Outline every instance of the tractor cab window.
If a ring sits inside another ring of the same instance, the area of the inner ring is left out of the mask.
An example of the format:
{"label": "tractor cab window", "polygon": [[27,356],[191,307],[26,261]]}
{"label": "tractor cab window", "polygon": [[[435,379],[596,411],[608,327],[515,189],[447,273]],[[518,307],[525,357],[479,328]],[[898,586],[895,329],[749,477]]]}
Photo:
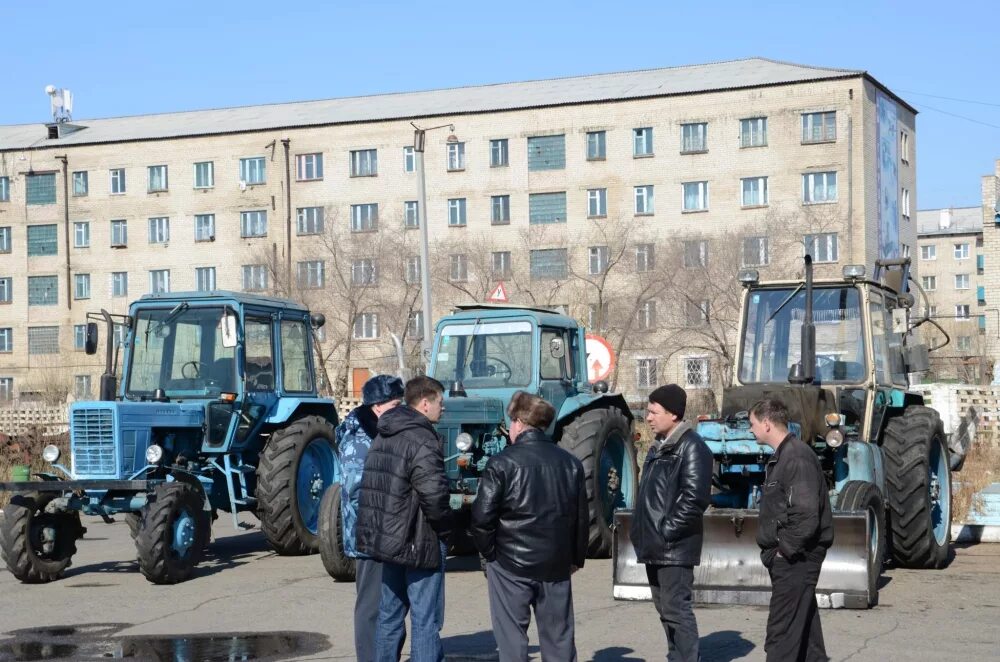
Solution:
{"label": "tractor cab window", "polygon": [[223,346],[221,323],[224,311],[220,308],[192,308],[183,303],[170,309],[142,310],[137,313],[126,397],[139,400],[152,397],[156,389],[161,388],[170,398],[197,397],[216,397],[222,392],[236,390],[235,349]]}
{"label": "tractor cab window", "polygon": [[309,362],[309,347],[308,338],[309,328],[303,320],[283,320],[281,323],[282,363],[283,387],[285,391],[294,392],[307,392],[313,390],[312,377]]}
{"label": "tractor cab window", "polygon": [[905,368],[903,364],[903,344],[901,334],[894,332],[892,320],[892,308],[895,302],[889,298],[884,298],[881,293],[873,291],[870,294],[870,312],[872,323],[873,358],[876,370],[876,381],[880,384],[892,383],[906,385],[906,379]]}
{"label": "tractor cab window", "polygon": [[247,317],[245,324],[245,351],[246,361],[245,368],[247,391],[268,391],[273,390],[275,385],[272,334],[272,327],[270,318],[261,318]]}
{"label": "tractor cab window", "polygon": [[506,322],[477,322],[452,324],[442,329],[439,343],[432,367],[432,375],[447,385],[454,381],[461,380],[465,388],[493,388],[522,387],[531,384],[533,355],[532,348],[532,324],[526,321]]}
{"label": "tractor cab window", "polygon": [[[748,293],[745,324],[745,335],[740,362],[740,381],[744,383],[787,383],[790,370],[801,360],[801,331],[805,316],[805,289],[790,288],[784,289],[763,289]],[[816,340],[816,364],[814,372],[818,383],[858,383],[865,379],[864,337],[859,293],[855,287],[818,288],[813,289],[813,318]]]}
{"label": "tractor cab window", "polygon": [[541,333],[540,362],[540,378],[546,380],[572,378],[573,373],[572,366],[570,362],[571,350],[564,330],[556,329],[543,329]]}

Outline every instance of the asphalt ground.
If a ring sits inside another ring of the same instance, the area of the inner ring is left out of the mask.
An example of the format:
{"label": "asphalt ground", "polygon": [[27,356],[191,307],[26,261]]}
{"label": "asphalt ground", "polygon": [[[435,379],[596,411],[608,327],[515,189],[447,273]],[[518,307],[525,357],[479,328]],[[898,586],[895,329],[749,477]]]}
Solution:
{"label": "asphalt ground", "polygon": [[[153,586],[140,575],[125,521],[108,524],[86,517],[88,532],[65,578],[47,585],[21,585],[5,570],[0,570],[0,660],[77,660],[119,658],[180,660],[255,659],[354,660],[352,624],[354,584],[334,582],[325,572],[318,556],[280,557],[271,552],[259,530],[235,532],[224,517],[216,521],[210,553],[190,581],[174,586]],[[879,606],[867,611],[829,610],[821,612],[828,653],[836,660],[1000,660],[1000,544],[955,546],[952,562],[944,570],[887,570],[883,577]],[[577,646],[580,660],[628,662],[665,659],[665,639],[651,603],[615,602],[611,597],[611,561],[590,561],[573,579]],[[490,623],[485,581],[475,557],[451,557],[446,582],[446,622],[442,635],[448,660],[495,660],[496,654]],[[763,660],[766,607],[704,605],[696,608],[704,661]],[[533,626],[530,633],[533,659],[540,659]]]}

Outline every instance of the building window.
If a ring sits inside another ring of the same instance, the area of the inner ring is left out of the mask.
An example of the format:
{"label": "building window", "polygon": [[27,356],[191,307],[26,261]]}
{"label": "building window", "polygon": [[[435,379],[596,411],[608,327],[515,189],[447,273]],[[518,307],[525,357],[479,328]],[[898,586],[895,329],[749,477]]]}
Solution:
{"label": "building window", "polygon": [[324,231],[324,207],[306,207],[297,209],[297,235],[311,235],[322,234]]}
{"label": "building window", "polygon": [[636,271],[640,273],[648,272],[653,270],[655,266],[655,248],[653,243],[645,243],[636,245],[635,257],[636,259],[635,265]]}
{"label": "building window", "polygon": [[958,243],[954,245],[954,258],[957,260],[968,259],[970,255],[970,247],[969,243]]}
{"label": "building window", "polygon": [[604,302],[599,306],[596,304],[588,304],[587,321],[587,327],[591,329],[601,330],[602,331],[606,330],[609,319],[610,306],[608,302]]}
{"label": "building window", "polygon": [[920,254],[921,260],[936,260],[936,245],[921,245],[920,248]]}
{"label": "building window", "polygon": [[767,117],[759,117],[755,118],[740,119],[740,147],[755,147],[767,145]]}
{"label": "building window", "polygon": [[266,210],[255,210],[253,211],[241,212],[240,216],[241,220],[241,237],[245,238],[256,237],[263,237],[267,235],[267,214]]}
{"label": "building window", "polygon": [[696,302],[688,300],[685,304],[685,320],[688,327],[698,327],[707,324],[709,319],[709,309],[710,303],[706,300]]}
{"label": "building window", "polygon": [[8,253],[12,253],[11,234],[11,226],[0,227],[0,254]]}
{"label": "building window", "polygon": [[28,205],[37,205],[54,204],[56,201],[56,177],[55,173],[45,173],[41,174],[27,174],[26,201]]}
{"label": "building window", "polygon": [[51,256],[57,254],[57,225],[52,224],[46,225],[33,225],[27,227],[27,250],[28,256]]}
{"label": "building window", "polygon": [[82,399],[91,397],[91,375],[74,375],[75,397],[78,399]]}
{"label": "building window", "polygon": [[298,287],[302,289],[320,289],[324,287],[325,283],[325,263],[321,260],[311,260],[297,263],[297,275]]}
{"label": "building window", "polygon": [[215,239],[215,214],[200,214],[194,216],[195,242],[212,241]]}
{"label": "building window", "polygon": [[909,221],[911,216],[910,191],[906,188],[902,188],[901,195],[900,205],[903,218],[905,221]]}
{"label": "building window", "polygon": [[118,169],[112,169],[109,171],[110,177],[110,193],[113,195],[120,195],[126,193],[126,183],[125,168],[120,168]]}
{"label": "building window", "polygon": [[683,183],[683,211],[703,211],[708,209],[708,182],[706,181]]}
{"label": "building window", "polygon": [[813,203],[836,202],[838,197],[837,186],[837,174],[834,170],[833,172],[819,172],[803,174],[802,178],[803,182],[803,202],[807,204]]}
{"label": "building window", "polygon": [[351,270],[352,278],[352,285],[357,286],[369,286],[377,284],[377,266],[374,260],[370,258],[367,258],[353,261]]}
{"label": "building window", "polygon": [[742,196],[742,207],[750,207],[765,206],[769,204],[768,191],[768,177],[741,178]]}
{"label": "building window", "polygon": [[168,243],[170,239],[169,224],[169,217],[154,217],[148,219],[148,227],[149,243],[153,244],[162,243]]}
{"label": "building window", "polygon": [[10,304],[12,301],[12,277],[2,277],[0,280],[0,304]]}
{"label": "building window", "polygon": [[567,218],[566,211],[566,192],[556,193],[538,193],[529,195],[529,224],[540,224],[565,223]]}
{"label": "building window", "polygon": [[150,293],[166,293],[170,292],[170,271],[166,269],[161,269],[159,270],[152,270],[149,272],[150,280]]}
{"label": "building window", "polygon": [[494,139],[490,141],[490,167],[504,167],[509,165],[508,139]]}
{"label": "building window", "polygon": [[828,142],[836,140],[836,111],[826,112],[806,113],[802,115],[802,143]]}
{"label": "building window", "polygon": [[633,155],[636,157],[649,156],[653,155],[653,129],[650,127],[638,128],[633,129]]}
{"label": "building window", "polygon": [[[323,157],[322,153],[312,153],[308,154],[301,154],[296,156],[296,164],[297,180],[302,181],[319,180],[323,179]],[[374,154],[373,156],[373,166],[374,164]],[[352,158],[354,153],[352,151]]]}
{"label": "building window", "polygon": [[707,151],[707,123],[689,123],[681,125],[681,153],[695,153]]}
{"label": "building window", "polygon": [[350,173],[352,177],[364,177],[377,175],[377,149],[366,149],[364,150],[352,150],[350,153]]}
{"label": "building window", "polygon": [[643,185],[634,187],[635,211],[635,215],[650,215],[654,213],[654,189],[653,185]]}
{"label": "building window", "polygon": [[46,355],[59,353],[59,326],[48,326],[46,327],[28,327],[28,353],[31,355]]}
{"label": "building window", "polygon": [[965,290],[970,288],[970,281],[969,274],[956,274],[954,277],[954,285],[956,290]]}
{"label": "building window", "polygon": [[128,272],[113,272],[111,275],[111,291],[112,297],[128,297]]}
{"label": "building window", "polygon": [[937,307],[938,306],[934,305],[924,307],[924,315],[929,318],[934,318],[937,314]]}
{"label": "building window", "polygon": [[607,217],[607,190],[603,188],[597,189],[588,189],[588,217],[592,218],[599,217]]}
{"label": "building window", "polygon": [[[13,350],[13,329],[9,327],[5,328],[0,328],[0,353],[11,353]],[[2,399],[1,395],[0,399]]]}
{"label": "building window", "polygon": [[154,192],[162,192],[168,190],[168,168],[165,164],[147,167],[148,175],[148,182],[147,191],[151,193]]}
{"label": "building window", "polygon": [[447,167],[449,171],[465,170],[465,144],[462,142],[455,143],[448,143],[447,148]]}
{"label": "building window", "polygon": [[353,327],[353,339],[374,339],[378,338],[378,313],[365,312],[356,316]]}
{"label": "building window", "polygon": [[74,248],[84,248],[90,246],[90,223],[86,221],[74,222]]}
{"label": "building window", "polygon": [[196,283],[196,289],[199,291],[212,291],[216,289],[216,267],[201,267],[195,269]]}
{"label": "building window", "polygon": [[909,164],[910,149],[909,144],[909,136],[907,132],[901,130],[900,137],[900,155],[901,161],[905,164]]}
{"label": "building window", "polygon": [[698,268],[707,266],[708,258],[708,244],[707,240],[693,240],[683,242],[684,260],[684,268]]}
{"label": "building window", "polygon": [[530,276],[532,280],[552,280],[565,279],[567,275],[567,249],[539,249],[530,251]]}
{"label": "building window", "polygon": [[467,255],[463,254],[453,254],[449,256],[449,280],[453,282],[466,282],[468,279],[468,274]]}
{"label": "building window", "polygon": [[116,248],[122,248],[127,246],[127,220],[111,220],[111,247]]}
{"label": "building window", "polygon": [[769,242],[767,236],[753,236],[743,238],[742,264],[746,267],[759,266],[764,266],[769,264]]}
{"label": "building window", "polygon": [[805,249],[812,257],[814,262],[819,263],[828,263],[837,262],[839,258],[838,233],[820,233],[818,234],[805,235],[804,240]]}
{"label": "building window", "polygon": [[637,388],[644,389],[652,389],[659,386],[657,374],[657,358],[639,358],[637,361]]}
{"label": "building window", "polygon": [[599,275],[604,273],[608,270],[609,256],[609,250],[607,246],[594,246],[589,248],[589,260],[588,273],[591,275]]}
{"label": "building window", "polygon": [[413,311],[408,314],[407,332],[413,339],[423,339],[423,318],[422,311]]}
{"label": "building window", "polygon": [[640,331],[648,331],[654,329],[656,325],[656,302],[652,300],[646,300],[641,303],[637,311],[637,329]]}
{"label": "building window", "polygon": [[214,162],[209,161],[207,162],[198,162],[194,164],[194,188],[214,188]]}
{"label": "building window", "polygon": [[87,196],[89,192],[89,177],[87,171],[77,171],[72,173],[73,189],[73,195],[76,197],[80,197]]}
{"label": "building window", "polygon": [[494,225],[505,225],[510,223],[510,195],[498,195],[496,196],[491,196],[491,223]]}
{"label": "building window", "polygon": [[966,321],[970,319],[970,306],[967,304],[960,304],[955,306],[955,317],[959,320]]}
{"label": "building window", "polygon": [[254,185],[266,183],[266,162],[264,157],[253,157],[249,158],[240,158],[240,181],[246,185]]}
{"label": "building window", "polygon": [[89,299],[91,290],[91,279],[90,274],[74,274],[74,298],[78,300],[81,299]]}
{"label": "building window", "polygon": [[936,291],[936,276],[921,276],[921,287],[926,291]]}
{"label": "building window", "polygon": [[592,132],[587,132],[587,151],[586,156],[587,160],[606,160],[606,131],[594,131]]}
{"label": "building window", "polygon": [[551,136],[536,136],[527,138],[528,158],[528,170],[533,171],[565,169],[565,135],[555,135]]}
{"label": "building window", "polygon": [[963,352],[967,352],[971,351],[972,347],[972,340],[971,336],[957,336],[957,350]]}
{"label": "building window", "polygon": [[352,232],[358,232],[373,231],[377,229],[378,215],[378,203],[367,203],[365,204],[351,205],[351,228]]}
{"label": "building window", "polygon": [[244,291],[265,291],[268,287],[268,273],[265,265],[256,264],[258,265],[244,265],[242,268],[242,283]]}
{"label": "building window", "polygon": [[403,146],[404,164],[404,172],[411,173],[415,171],[415,152],[413,146]]}
{"label": "building window", "polygon": [[466,198],[448,199],[449,226],[455,227],[466,226],[467,222],[466,211]]}
{"label": "building window", "polygon": [[709,359],[705,358],[687,358],[683,360],[685,383],[685,387],[690,388],[707,388],[710,386],[709,373]]}
{"label": "building window", "polygon": [[74,351],[84,351],[86,347],[86,324],[73,325],[74,335]]}
{"label": "building window", "polygon": [[418,201],[406,201],[404,204],[404,227],[409,228],[418,228],[420,223],[419,214],[419,205]]}
{"label": "building window", "polygon": [[0,202],[9,202],[10,198],[10,193],[9,176],[0,177]]}
{"label": "building window", "polygon": [[501,251],[499,252],[493,252],[491,258],[491,275],[495,278],[509,278],[511,275],[511,252],[507,251]]}
{"label": "building window", "polygon": [[9,402],[13,400],[14,393],[13,384],[14,386],[14,381],[12,377],[0,377],[0,402]]}
{"label": "building window", "polygon": [[420,261],[420,256],[407,256],[405,264],[404,279],[407,284],[413,284],[421,282]]}

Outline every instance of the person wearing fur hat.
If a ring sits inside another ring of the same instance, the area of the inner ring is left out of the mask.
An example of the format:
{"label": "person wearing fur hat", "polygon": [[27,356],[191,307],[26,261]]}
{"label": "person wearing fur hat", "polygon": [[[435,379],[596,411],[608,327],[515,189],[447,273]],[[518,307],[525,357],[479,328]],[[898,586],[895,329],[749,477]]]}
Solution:
{"label": "person wearing fur hat", "polygon": [[343,524],[344,555],[356,559],[356,598],[354,621],[356,654],[359,662],[375,662],[376,627],[381,591],[381,563],[357,551],[355,527],[357,521],[360,489],[365,460],[377,431],[377,420],[382,414],[400,404],[404,391],[403,380],[390,375],[380,374],[369,378],[362,387],[362,404],[351,411],[337,427],[336,432],[342,475],[341,515]]}
{"label": "person wearing fur hat", "polygon": [[656,437],[643,466],[630,535],[639,563],[644,563],[654,602],[668,641],[668,661],[697,662],[699,658],[699,636],[692,602],[693,568],[700,563],[703,533],[703,515],[710,502],[713,455],[703,440],[689,424],[683,421],[686,407],[686,392],[677,384],[667,384],[652,391],[648,397],[646,421]]}

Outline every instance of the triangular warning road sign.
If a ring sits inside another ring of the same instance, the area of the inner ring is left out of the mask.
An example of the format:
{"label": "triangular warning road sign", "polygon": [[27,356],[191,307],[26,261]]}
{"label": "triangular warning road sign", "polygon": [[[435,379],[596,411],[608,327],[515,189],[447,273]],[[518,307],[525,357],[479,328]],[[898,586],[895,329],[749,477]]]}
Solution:
{"label": "triangular warning road sign", "polygon": [[503,281],[500,281],[487,298],[487,302],[502,303],[507,303],[509,300]]}

